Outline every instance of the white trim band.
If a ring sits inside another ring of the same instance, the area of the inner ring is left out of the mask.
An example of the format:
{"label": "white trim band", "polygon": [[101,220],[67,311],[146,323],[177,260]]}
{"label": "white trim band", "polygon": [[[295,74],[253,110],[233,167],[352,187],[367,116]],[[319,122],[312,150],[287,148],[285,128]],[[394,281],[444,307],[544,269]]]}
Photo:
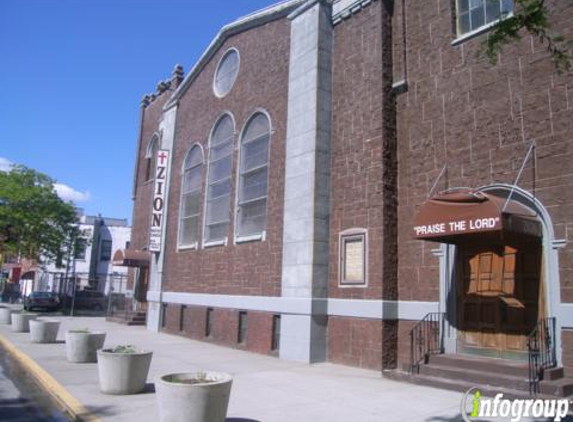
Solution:
{"label": "white trim band", "polygon": [[[310,315],[322,315],[376,319],[420,320],[428,313],[438,311],[438,302],[400,301],[343,299],[317,299],[285,297],[251,296],[203,294],[172,292],[163,292],[162,301],[167,303],[257,311],[287,314]],[[156,291],[149,291],[146,298],[151,302],[159,302],[161,293]]]}

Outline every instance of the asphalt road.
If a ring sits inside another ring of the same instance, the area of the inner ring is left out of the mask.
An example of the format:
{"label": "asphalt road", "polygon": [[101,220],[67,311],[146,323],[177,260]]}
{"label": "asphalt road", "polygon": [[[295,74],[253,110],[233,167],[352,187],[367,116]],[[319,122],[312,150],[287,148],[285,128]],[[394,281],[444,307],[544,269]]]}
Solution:
{"label": "asphalt road", "polygon": [[69,422],[69,419],[56,409],[50,401],[45,395],[17,364],[11,357],[7,355],[6,351],[0,348],[0,421],[13,422]]}

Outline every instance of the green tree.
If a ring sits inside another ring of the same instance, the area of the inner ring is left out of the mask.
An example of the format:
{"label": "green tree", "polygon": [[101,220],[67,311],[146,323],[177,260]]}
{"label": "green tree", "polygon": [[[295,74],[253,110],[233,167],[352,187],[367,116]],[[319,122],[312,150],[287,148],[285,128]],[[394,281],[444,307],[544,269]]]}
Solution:
{"label": "green tree", "polygon": [[15,166],[8,172],[0,172],[0,254],[16,254],[39,262],[56,258],[63,255],[70,245],[76,245],[81,237],[78,232],[76,211],[73,205],[60,199],[54,188],[54,181],[48,176],[23,166]]}
{"label": "green tree", "polygon": [[509,18],[500,20],[484,42],[484,47],[485,53],[493,64],[497,61],[498,53],[502,50],[504,46],[514,41],[521,39],[524,30],[546,46],[547,50],[551,55],[558,71],[566,71],[571,69],[573,58],[571,52],[570,43],[561,35],[552,32],[549,20],[549,12],[545,0],[514,0],[515,7],[513,16]]}

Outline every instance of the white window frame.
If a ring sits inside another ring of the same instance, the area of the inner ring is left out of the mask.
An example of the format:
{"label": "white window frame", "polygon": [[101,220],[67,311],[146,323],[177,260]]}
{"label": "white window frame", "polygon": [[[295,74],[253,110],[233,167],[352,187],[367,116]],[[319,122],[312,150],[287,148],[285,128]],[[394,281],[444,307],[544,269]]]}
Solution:
{"label": "white window frame", "polygon": [[[182,164],[181,171],[180,199],[179,201],[180,205],[179,207],[178,230],[178,250],[193,249],[197,249],[199,244],[199,237],[202,233],[200,227],[197,233],[198,237],[196,241],[190,244],[183,244],[181,241],[182,225],[183,221],[182,214],[184,193],[183,191],[183,187],[185,175],[185,166],[187,159],[191,152],[195,148],[199,148],[201,155],[201,166],[205,166],[205,152],[203,146],[199,143],[194,143],[189,149]],[[203,188],[204,178],[202,173],[200,192]],[[199,210],[199,216],[201,215],[201,210]],[[202,223],[200,216],[199,218],[200,223]]]}
{"label": "white window frame", "polygon": [[[338,269],[339,273],[338,278],[338,288],[368,288],[368,272],[369,262],[368,257],[369,253],[368,240],[368,230],[364,228],[350,228],[339,233],[338,264]],[[356,239],[361,238],[363,242],[363,282],[344,282],[345,262],[345,251],[344,247],[345,241]]]}
{"label": "white window frame", "polygon": [[[212,86],[214,95],[218,98],[223,98],[231,92],[238,77],[240,71],[241,65],[241,59],[240,54],[237,48],[231,47],[224,52],[219,59],[213,75],[213,79]],[[217,87],[217,77],[221,64],[226,57],[233,52],[235,52],[237,56],[237,70],[228,90],[224,93],[219,91]]]}
{"label": "white window frame", "polygon": [[[227,246],[228,242],[228,235],[222,239],[210,241],[206,240],[208,208],[209,184],[209,177],[211,169],[211,144],[214,132],[222,118],[226,115],[230,116],[233,126],[233,135],[231,141],[232,146],[231,161],[231,168],[230,177],[231,183],[233,174],[232,169],[234,162],[234,157],[236,130],[236,122],[233,114],[229,111],[224,111],[215,119],[215,123],[212,125],[208,142],[208,153],[206,158],[207,168],[205,180],[205,188],[203,208],[202,240],[202,247],[207,248],[219,246]],[[231,197],[229,199],[229,204],[230,212],[233,212],[232,208]],[[232,186],[229,192],[229,197],[230,197],[232,192]],[[229,217],[229,226],[233,220]]]}
{"label": "white window frame", "polygon": [[238,244],[256,241],[266,241],[267,229],[265,228],[262,232],[255,234],[243,236],[239,236],[239,213],[241,208],[239,202],[239,196],[241,177],[241,161],[243,149],[242,146],[243,146],[242,142],[245,131],[252,119],[257,114],[264,114],[268,120],[269,126],[269,141],[267,163],[267,193],[266,197],[267,203],[267,224],[268,222],[268,206],[270,174],[269,172],[270,168],[271,146],[272,137],[274,133],[272,121],[269,114],[265,109],[257,108],[249,115],[244,124],[238,137],[238,161],[236,175],[235,198],[234,227],[234,244]]}
{"label": "white window frame", "polygon": [[[459,29],[458,21],[459,23],[458,2],[460,0],[453,0],[454,14],[455,19],[454,20],[456,38],[452,41],[451,45],[456,45],[466,40],[483,33],[486,32],[503,20],[508,19],[514,16],[513,10],[509,13],[505,15],[500,15],[499,19],[486,23],[481,26],[470,31],[462,34],[459,33]],[[499,2],[504,1],[502,0],[498,0]],[[485,15],[484,17],[484,23],[485,21]]]}
{"label": "white window frame", "polygon": [[[155,153],[161,148],[160,141],[160,136],[156,131],[152,136],[148,144],[145,157],[145,178],[144,183],[148,183],[154,181],[155,177],[155,170],[156,166],[155,159],[156,161]],[[153,148],[154,144],[156,145],[155,152],[154,154]]]}

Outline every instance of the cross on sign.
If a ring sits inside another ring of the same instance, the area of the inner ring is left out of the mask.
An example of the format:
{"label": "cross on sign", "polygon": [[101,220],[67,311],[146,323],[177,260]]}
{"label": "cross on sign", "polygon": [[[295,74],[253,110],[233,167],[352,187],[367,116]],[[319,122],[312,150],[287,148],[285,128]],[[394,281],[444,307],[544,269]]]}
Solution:
{"label": "cross on sign", "polygon": [[165,159],[167,158],[167,154],[165,152],[161,152],[158,156],[158,157],[160,160],[160,164],[164,164]]}

